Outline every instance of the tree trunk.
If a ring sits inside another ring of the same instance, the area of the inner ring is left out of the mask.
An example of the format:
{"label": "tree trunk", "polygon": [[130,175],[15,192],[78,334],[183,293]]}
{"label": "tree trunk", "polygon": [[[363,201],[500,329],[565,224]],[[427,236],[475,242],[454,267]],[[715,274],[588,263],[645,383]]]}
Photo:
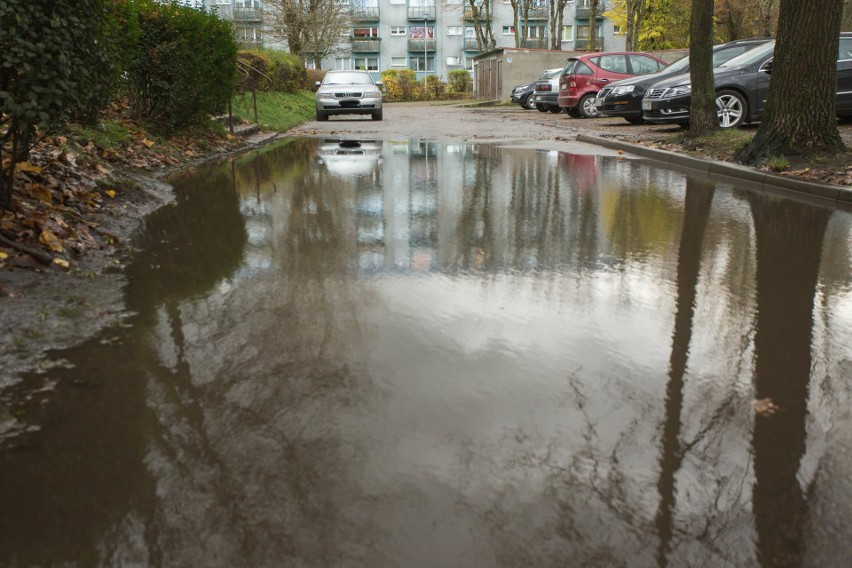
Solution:
{"label": "tree trunk", "polygon": [[688,138],[696,138],[707,134],[718,128],[719,124],[716,112],[716,100],[712,59],[713,21],[714,0],[693,0],[691,11],[690,28],[690,76],[692,87],[690,107],[690,118]]}
{"label": "tree trunk", "polygon": [[589,33],[589,50],[594,52],[598,50],[597,33],[597,17],[599,10],[599,0],[591,0],[590,4]]}
{"label": "tree trunk", "polygon": [[830,154],[842,152],[845,148],[837,128],[835,107],[836,95],[836,65],[843,0],[813,0],[806,3],[799,0],[781,0],[778,27],[778,34],[766,106],[758,131],[751,143],[738,157],[746,163],[757,163],[774,156],[793,154],[797,155]]}

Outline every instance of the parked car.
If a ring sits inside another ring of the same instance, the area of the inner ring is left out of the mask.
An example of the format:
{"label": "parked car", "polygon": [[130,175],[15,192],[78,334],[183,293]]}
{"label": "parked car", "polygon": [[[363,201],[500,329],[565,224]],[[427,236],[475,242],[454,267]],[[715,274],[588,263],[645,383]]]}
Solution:
{"label": "parked car", "polygon": [[597,117],[595,102],[596,94],[611,82],[637,75],[644,75],[656,72],[668,66],[666,62],[649,54],[638,52],[601,52],[569,57],[559,81],[558,105],[573,117]]}
{"label": "parked car", "polygon": [[[771,67],[775,44],[773,40],[728,61],[714,70],[717,113],[721,127],[728,128],[759,120],[763,113],[771,75]],[[643,117],[646,121],[654,123],[673,123],[688,126],[691,95],[691,83],[689,74],[674,76],[653,85],[646,92],[642,101]],[[842,117],[852,116],[852,32],[845,32],[840,35],[837,68],[836,113]]]}
{"label": "parked car", "polygon": [[340,114],[370,114],[373,120],[382,120],[382,82],[375,82],[368,72],[359,70],[334,70],[327,72],[322,81],[316,83],[316,120],[321,121],[328,120],[329,116]]}
{"label": "parked car", "polygon": [[542,112],[551,112],[558,113],[562,111],[558,104],[559,82],[563,68],[550,69],[540,78],[534,83],[533,100],[536,109]]}
{"label": "parked car", "polygon": [[[676,61],[667,67],[655,73],[616,81],[603,88],[597,95],[595,105],[599,115],[607,117],[621,117],[633,124],[639,124],[644,123],[641,102],[647,88],[666,78],[676,75],[689,72],[689,57],[687,56]],[[733,41],[713,46],[713,66],[716,67],[737,56],[753,48],[771,41],[771,38],[754,38]]]}
{"label": "parked car", "polygon": [[534,108],[534,105],[530,105],[533,92],[534,82],[530,82],[514,87],[510,96],[510,102],[518,104],[523,108],[528,109]]}

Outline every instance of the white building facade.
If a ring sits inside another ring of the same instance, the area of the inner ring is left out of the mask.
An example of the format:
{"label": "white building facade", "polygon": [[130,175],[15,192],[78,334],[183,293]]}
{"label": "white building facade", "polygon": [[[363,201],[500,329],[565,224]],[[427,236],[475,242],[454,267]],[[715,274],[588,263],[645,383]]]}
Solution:
{"label": "white building facade", "polygon": [[[344,40],[338,53],[322,62],[323,69],[365,69],[378,77],[382,71],[389,69],[413,69],[419,79],[436,73],[441,80],[446,81],[451,71],[465,69],[472,72],[473,57],[480,53],[476,38],[474,19],[464,0],[348,0],[352,10],[351,33]],[[516,31],[512,3],[508,0],[493,0],[491,24],[496,47],[517,47],[516,34],[525,39],[523,48],[550,49],[550,0],[534,0],[525,20],[519,16]],[[205,0],[207,7],[216,9],[221,18],[233,19],[238,41],[245,48],[279,47],[264,29],[262,0]],[[589,45],[590,19],[590,0],[569,0],[564,10],[559,44],[562,51],[586,50]],[[605,7],[601,7],[597,20],[598,50],[625,50],[625,38],[609,19],[602,17]]]}

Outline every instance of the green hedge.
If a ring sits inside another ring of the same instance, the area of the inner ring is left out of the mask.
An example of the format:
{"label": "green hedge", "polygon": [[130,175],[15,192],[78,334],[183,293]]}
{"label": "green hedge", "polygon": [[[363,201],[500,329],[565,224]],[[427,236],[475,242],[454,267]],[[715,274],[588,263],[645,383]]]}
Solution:
{"label": "green hedge", "polygon": [[239,59],[247,63],[270,78],[272,82],[271,89],[280,92],[295,93],[307,89],[312,85],[309,81],[307,72],[300,58],[292,54],[278,50],[246,50],[239,52]]}
{"label": "green hedge", "polygon": [[137,118],[179,128],[204,122],[211,116],[223,112],[232,93],[235,82],[237,49],[231,23],[220,19],[212,13],[172,3],[162,4],[153,0],[126,0],[118,3],[124,6],[124,33],[120,36],[122,59],[127,79],[127,90],[133,111]]}

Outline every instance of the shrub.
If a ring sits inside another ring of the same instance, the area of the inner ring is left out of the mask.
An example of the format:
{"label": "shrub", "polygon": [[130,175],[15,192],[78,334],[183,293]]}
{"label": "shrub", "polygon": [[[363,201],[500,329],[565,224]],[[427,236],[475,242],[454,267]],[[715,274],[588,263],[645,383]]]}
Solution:
{"label": "shrub", "polygon": [[[27,158],[37,130],[53,132],[73,117],[92,119],[109,99],[113,80],[117,75],[110,39],[114,20],[109,10],[112,3],[105,0],[3,0],[0,4],[0,25],[3,31],[0,35],[0,161],[2,168],[0,179],[0,207],[10,206],[15,164]],[[3,152],[7,147],[12,151],[8,156]]]}
{"label": "shrub", "polygon": [[410,100],[414,98],[418,95],[418,90],[416,77],[416,73],[410,69],[403,69],[398,71],[398,77],[401,95],[403,100]]}
{"label": "shrub", "polygon": [[230,22],[223,20],[208,12],[175,4],[162,4],[152,0],[127,0],[129,14],[126,22],[127,32],[121,36],[126,43],[122,48],[127,55],[125,59],[131,105],[136,118],[158,122],[171,127],[182,127],[203,122],[212,114],[219,114],[225,109],[235,83],[237,50]]}
{"label": "shrub", "polygon": [[436,75],[429,75],[424,78],[424,83],[421,88],[425,89],[427,99],[434,100],[443,100],[446,89],[446,84],[441,81]]}
{"label": "shrub", "polygon": [[307,88],[309,84],[306,71],[300,58],[292,54],[279,50],[253,50],[239,52],[239,59],[247,63],[271,79],[271,90],[282,92],[296,93]]}
{"label": "shrub", "polygon": [[469,72],[465,70],[455,70],[449,72],[447,92],[455,94],[470,94],[472,90],[472,81]]}
{"label": "shrub", "polygon": [[399,80],[399,75],[397,70],[389,69],[381,72],[381,79],[384,84],[385,91],[388,99],[393,100],[402,100],[402,91]]}
{"label": "shrub", "polygon": [[321,82],[324,78],[326,71],[319,69],[306,69],[306,89],[315,90],[315,86],[317,82]]}

